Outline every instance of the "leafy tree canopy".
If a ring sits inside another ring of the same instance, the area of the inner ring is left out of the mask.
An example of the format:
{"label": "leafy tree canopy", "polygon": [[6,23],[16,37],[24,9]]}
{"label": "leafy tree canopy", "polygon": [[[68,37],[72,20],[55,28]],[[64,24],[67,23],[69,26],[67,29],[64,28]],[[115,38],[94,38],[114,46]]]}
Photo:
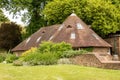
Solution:
{"label": "leafy tree canopy", "polygon": [[0,24],[2,22],[9,21],[7,17],[6,18],[2,11],[0,8]]}
{"label": "leafy tree canopy", "polygon": [[13,15],[17,14],[21,15],[20,11],[23,10],[28,10],[22,15],[23,17],[22,19],[24,22],[27,21],[29,22],[29,24],[27,28],[28,35],[32,34],[33,33],[41,27],[43,27],[45,24],[45,22],[41,13],[41,12],[43,9],[45,5],[48,1],[52,1],[50,0],[0,0],[1,6],[1,7],[5,9],[11,13],[15,14]]}
{"label": "leafy tree canopy", "polygon": [[118,6],[120,10],[120,0],[107,0],[109,1],[113,2],[111,3],[117,6],[117,8]]}
{"label": "leafy tree canopy", "polygon": [[44,16],[45,14],[45,19],[47,20],[49,25],[51,24],[62,23],[66,18],[67,17],[74,11],[79,17],[89,25],[93,26],[92,27],[99,35],[104,36],[110,33],[114,33],[119,30],[120,30],[120,12],[118,8],[109,1],[101,0],[78,0],[80,1],[76,0],[55,0],[47,4],[44,10],[43,11]]}
{"label": "leafy tree canopy", "polygon": [[8,50],[11,49],[20,43],[21,39],[21,27],[18,27],[20,26],[14,23],[2,23],[0,29],[0,48]]}

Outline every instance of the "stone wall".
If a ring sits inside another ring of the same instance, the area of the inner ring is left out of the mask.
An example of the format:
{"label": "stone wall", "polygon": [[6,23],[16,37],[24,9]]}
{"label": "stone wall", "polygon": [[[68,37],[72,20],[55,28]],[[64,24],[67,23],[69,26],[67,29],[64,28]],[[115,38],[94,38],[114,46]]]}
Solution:
{"label": "stone wall", "polygon": [[101,53],[110,54],[110,48],[93,48],[93,52],[95,53],[99,53],[97,54]]}
{"label": "stone wall", "polygon": [[106,62],[102,63],[94,54],[84,54],[74,57],[70,58],[70,61],[74,64],[79,65],[88,66],[100,68],[113,69],[120,69],[120,62]]}

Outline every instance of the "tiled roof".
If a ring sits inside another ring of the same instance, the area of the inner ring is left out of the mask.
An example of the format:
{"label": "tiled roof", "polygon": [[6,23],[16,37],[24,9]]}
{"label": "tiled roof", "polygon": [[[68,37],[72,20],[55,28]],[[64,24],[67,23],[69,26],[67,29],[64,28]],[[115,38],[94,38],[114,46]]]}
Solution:
{"label": "tiled roof", "polygon": [[54,25],[46,27],[44,27],[42,28],[32,35],[27,39],[20,43],[19,45],[12,49],[12,51],[22,51],[30,49],[32,47],[38,47],[38,46],[41,42],[42,41],[52,41],[56,43],[62,42],[63,41],[71,44],[73,48],[86,47],[110,47],[112,46],[105,41],[99,36],[87,25],[75,14],[74,13],[72,14],[60,25]]}

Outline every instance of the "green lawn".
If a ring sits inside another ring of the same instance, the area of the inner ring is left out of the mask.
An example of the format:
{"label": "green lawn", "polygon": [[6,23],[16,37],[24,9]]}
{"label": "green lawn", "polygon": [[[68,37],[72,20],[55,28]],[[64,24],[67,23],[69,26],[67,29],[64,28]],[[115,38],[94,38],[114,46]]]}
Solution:
{"label": "green lawn", "polygon": [[102,69],[87,67],[78,66],[74,65],[60,65],[44,66],[19,66],[21,67],[12,66],[12,64],[2,64],[1,62],[0,67],[0,80],[120,80],[120,70],[112,70]]}

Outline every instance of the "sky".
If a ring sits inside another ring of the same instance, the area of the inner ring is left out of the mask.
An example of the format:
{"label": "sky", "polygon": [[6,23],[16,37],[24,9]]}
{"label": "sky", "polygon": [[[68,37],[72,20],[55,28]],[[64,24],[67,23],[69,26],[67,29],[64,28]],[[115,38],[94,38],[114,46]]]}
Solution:
{"label": "sky", "polygon": [[[5,10],[1,10],[4,12],[5,16],[9,18],[10,21],[15,22],[18,24],[23,25],[21,26],[25,26],[25,25],[21,20],[21,16],[19,15],[18,14],[16,19],[15,17],[14,19],[13,14],[9,14],[9,12]],[[24,13],[24,11],[21,12]]]}

